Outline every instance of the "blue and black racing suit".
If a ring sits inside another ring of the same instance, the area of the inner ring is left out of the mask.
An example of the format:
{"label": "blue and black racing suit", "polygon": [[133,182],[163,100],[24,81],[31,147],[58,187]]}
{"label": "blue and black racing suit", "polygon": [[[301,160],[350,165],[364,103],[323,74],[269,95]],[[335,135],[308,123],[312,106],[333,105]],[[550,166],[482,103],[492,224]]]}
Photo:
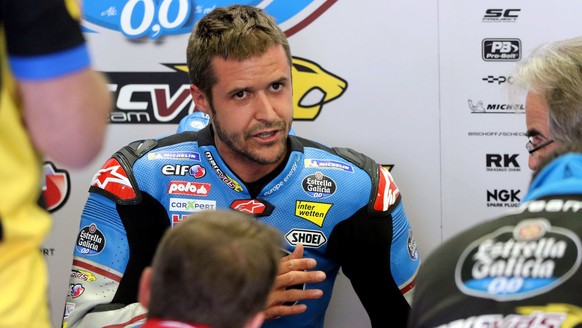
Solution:
{"label": "blue and black racing suit", "polygon": [[291,252],[299,242],[305,246],[305,256],[317,260],[317,269],[326,272],[327,279],[321,283],[305,285],[301,288],[323,290],[324,296],[317,300],[302,301],[308,306],[305,313],[267,321],[264,327],[322,327],[336,276],[340,267],[349,279],[370,317],[373,327],[404,327],[409,310],[409,302],[420,261],[410,226],[402,205],[400,193],[389,172],[366,156],[346,148],[331,148],[297,136],[289,136],[287,160],[275,171],[254,184],[246,184],[237,177],[222,160],[213,142],[213,132],[211,125],[197,132],[185,132],[158,139],[136,141],[116,152],[104,165],[93,178],[89,197],[83,211],[78,237],[75,246],[69,293],[67,297],[64,322],[69,327],[138,326],[145,320],[145,311],[137,302],[138,284],[142,270],[150,264],[157,245],[163,233],[195,211],[222,208],[230,208],[255,215],[256,219],[278,228],[285,237],[287,252]]}

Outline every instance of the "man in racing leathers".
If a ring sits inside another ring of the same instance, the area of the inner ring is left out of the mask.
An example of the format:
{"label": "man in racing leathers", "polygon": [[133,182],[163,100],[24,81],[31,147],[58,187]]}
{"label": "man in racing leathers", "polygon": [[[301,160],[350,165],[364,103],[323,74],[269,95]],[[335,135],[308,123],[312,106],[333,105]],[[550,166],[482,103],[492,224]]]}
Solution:
{"label": "man in racing leathers", "polygon": [[582,150],[581,145],[568,145],[556,149],[541,160],[536,167],[536,172],[520,207],[501,217],[472,227],[452,238],[436,249],[424,263],[419,273],[409,324],[410,328],[433,327],[445,328],[462,327],[579,327],[582,323],[582,298],[579,291],[582,286],[581,260],[582,256]]}
{"label": "man in racing leathers", "polygon": [[136,296],[141,272],[150,262],[162,234],[193,212],[210,209],[228,208],[252,214],[260,221],[278,228],[285,237],[287,256],[281,260],[280,271],[268,300],[265,327],[322,327],[336,276],[340,267],[349,279],[368,313],[373,327],[405,327],[410,299],[420,261],[398,188],[387,170],[365,155],[346,148],[333,148],[289,134],[293,114],[291,76],[291,56],[286,38],[270,16],[255,7],[235,5],[216,9],[199,21],[189,40],[188,57],[192,95],[198,109],[211,117],[211,124],[197,132],[188,131],[159,139],[133,142],[113,155],[93,178],[89,198],[84,209],[74,253],[73,267],[64,318],[67,327],[136,326],[145,319],[145,310],[138,305]]}

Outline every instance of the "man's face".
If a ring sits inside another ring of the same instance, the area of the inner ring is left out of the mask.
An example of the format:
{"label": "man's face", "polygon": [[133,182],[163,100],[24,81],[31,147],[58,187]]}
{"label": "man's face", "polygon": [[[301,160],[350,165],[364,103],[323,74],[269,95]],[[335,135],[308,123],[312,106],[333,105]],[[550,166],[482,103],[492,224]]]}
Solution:
{"label": "man's face", "polygon": [[212,89],[212,103],[193,85],[192,90],[197,107],[211,116],[216,135],[215,142],[222,157],[231,165],[235,162],[256,165],[278,165],[284,158],[286,150],[286,140],[291,125],[293,112],[291,76],[291,69],[285,52],[282,46],[273,46],[263,54],[240,61],[234,60],[225,60],[219,57],[214,58],[212,63],[217,82]]}
{"label": "man's face", "polygon": [[[548,121],[548,107],[543,97],[537,93],[529,92],[526,98],[526,111],[525,109],[527,134],[530,139],[533,146],[537,147],[545,144],[552,140],[549,132]],[[540,159],[544,157],[557,146],[557,142],[552,142],[530,154],[528,162],[528,165],[531,170],[534,170]]]}

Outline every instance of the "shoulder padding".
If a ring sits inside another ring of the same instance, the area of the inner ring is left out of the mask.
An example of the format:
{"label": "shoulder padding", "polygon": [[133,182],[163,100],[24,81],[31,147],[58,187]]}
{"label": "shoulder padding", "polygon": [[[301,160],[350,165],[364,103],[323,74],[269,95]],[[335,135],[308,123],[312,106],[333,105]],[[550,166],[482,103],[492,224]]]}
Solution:
{"label": "shoulder padding", "polygon": [[140,158],[158,145],[158,141],[154,139],[146,139],[133,142],[116,152],[102,167],[93,177],[89,191],[102,195],[122,205],[131,205],[140,203],[142,198],[140,190],[133,174],[133,164]]}
{"label": "shoulder padding", "polygon": [[370,216],[382,216],[396,207],[400,200],[400,195],[399,190],[388,170],[382,166],[378,164],[371,158],[350,148],[338,147],[332,147],[336,154],[354,164],[367,173],[370,177],[372,185],[368,204],[367,211]]}

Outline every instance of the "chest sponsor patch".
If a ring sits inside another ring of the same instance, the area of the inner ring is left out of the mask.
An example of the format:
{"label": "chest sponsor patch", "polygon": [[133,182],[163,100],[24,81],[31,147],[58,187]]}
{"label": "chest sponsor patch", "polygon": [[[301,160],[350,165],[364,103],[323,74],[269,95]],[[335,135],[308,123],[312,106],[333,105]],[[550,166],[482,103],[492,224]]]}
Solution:
{"label": "chest sponsor patch", "polygon": [[458,288],[466,294],[477,297],[505,301],[519,300],[542,294],[558,286],[569,279],[579,268],[581,260],[581,244],[577,235],[571,231],[560,227],[552,227],[548,220],[541,218],[521,220],[517,225],[502,227],[490,234],[470,244],[464,251],[458,261],[455,272],[455,281]]}
{"label": "chest sponsor patch", "polygon": [[200,154],[196,152],[184,151],[160,151],[158,152],[153,152],[148,154],[148,160],[168,159],[179,160],[185,160],[200,161]]}
{"label": "chest sponsor patch", "polygon": [[214,200],[186,199],[188,198],[170,198],[169,203],[169,212],[196,212],[206,210],[216,210],[216,201]]}
{"label": "chest sponsor patch", "polygon": [[236,200],[231,203],[230,207],[235,210],[245,213],[250,214],[257,216],[267,216],[271,214],[274,209],[274,206],[265,200],[259,199],[244,199],[240,200]]}
{"label": "chest sponsor patch", "polygon": [[83,254],[90,255],[96,255],[100,253],[105,247],[106,239],[103,233],[99,230],[95,224],[91,224],[82,228],[79,233],[76,243],[76,247],[77,251]]}
{"label": "chest sponsor patch", "polygon": [[332,195],[336,192],[336,184],[334,180],[326,176],[320,172],[307,176],[303,179],[302,184],[303,190],[310,196],[314,198],[326,198]]}
{"label": "chest sponsor patch", "polygon": [[315,224],[321,228],[328,212],[332,206],[332,204],[315,202],[303,201],[297,200],[296,203],[295,215],[299,217],[309,221]]}
{"label": "chest sponsor patch", "polygon": [[298,244],[302,244],[304,247],[317,248],[321,246],[326,243],[327,239],[325,235],[322,231],[315,230],[297,229],[291,229],[285,236],[285,238],[289,244],[295,246]]}
{"label": "chest sponsor patch", "polygon": [[119,162],[114,158],[110,158],[94,176],[91,183],[91,186],[102,189],[122,200],[127,200],[135,198],[136,194],[128,178],[127,174]]}
{"label": "chest sponsor patch", "polygon": [[179,194],[177,195],[199,196],[207,196],[210,191],[211,184],[207,183],[201,183],[185,181],[171,181],[168,186],[167,193],[172,195]]}

